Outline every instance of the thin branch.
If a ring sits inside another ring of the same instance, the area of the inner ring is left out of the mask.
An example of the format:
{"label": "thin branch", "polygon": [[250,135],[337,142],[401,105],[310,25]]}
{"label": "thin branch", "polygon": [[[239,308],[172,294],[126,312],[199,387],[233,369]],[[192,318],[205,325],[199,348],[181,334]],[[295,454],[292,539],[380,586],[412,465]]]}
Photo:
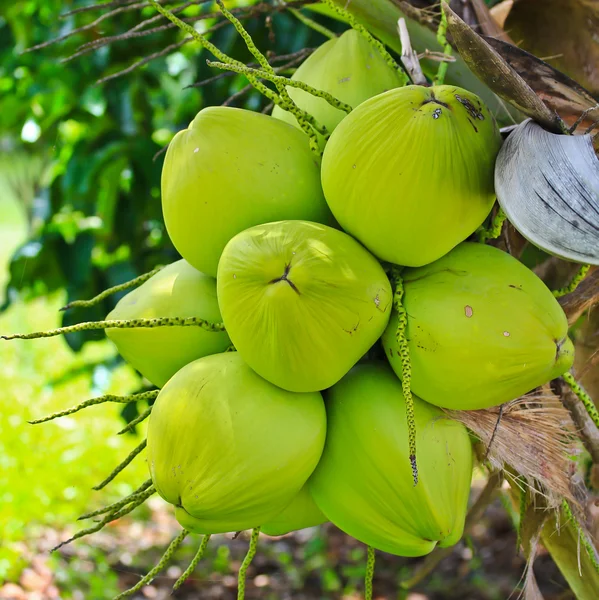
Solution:
{"label": "thin branch", "polygon": [[118,14],[146,6],[146,1],[140,2],[128,6],[117,8],[99,17],[92,22],[88,24],[75,29],[68,33],[48,41],[36,45],[26,49],[21,53],[24,54],[51,46],[67,39],[79,33],[82,33],[94,28],[100,23]]}
{"label": "thin branch", "polygon": [[[115,42],[136,38],[143,37],[165,30],[174,28],[174,24],[168,23],[148,30],[140,31],[149,24],[163,19],[163,15],[159,14],[142,21],[126,32],[121,34],[101,38],[84,44],[73,54],[61,60],[62,63],[66,63],[95,50],[109,45]],[[192,5],[209,1],[210,0],[190,0],[181,6],[173,8],[172,12],[177,13]]]}
{"label": "thin branch", "polygon": [[79,8],[61,14],[59,18],[66,18],[80,13],[87,12],[120,6],[129,5],[137,3],[140,0],[114,0],[110,2],[103,2],[92,5]]}
{"label": "thin branch", "polygon": [[248,92],[253,89],[253,85],[250,83],[245,86],[235,93],[230,96],[223,102],[221,106],[229,106],[238,99],[245,95]]}

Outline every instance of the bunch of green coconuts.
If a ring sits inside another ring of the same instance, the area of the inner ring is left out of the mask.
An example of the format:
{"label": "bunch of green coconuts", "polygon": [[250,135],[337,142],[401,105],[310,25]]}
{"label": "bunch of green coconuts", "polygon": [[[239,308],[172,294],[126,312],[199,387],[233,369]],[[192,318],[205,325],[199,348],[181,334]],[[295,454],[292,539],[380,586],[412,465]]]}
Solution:
{"label": "bunch of green coconuts", "polygon": [[292,115],[277,107],[271,116],[230,107],[207,107],[170,143],[162,174],[162,203],[167,230],[182,259],[164,268],[120,301],[108,319],[195,318],[225,327],[169,327],[106,330],[124,358],[161,390],[150,415],[147,449],[151,477],[159,494],[175,507],[176,517],[185,529],[207,535],[255,528],[274,536],[328,521],[371,547],[402,556],[420,556],[457,542],[462,535],[472,472],[472,445],[466,427],[448,418],[441,409],[479,410],[508,402],[567,371],[574,361],[566,317],[549,289],[534,273],[508,254],[488,245],[466,241],[487,218],[494,204],[493,169],[502,140],[493,117],[475,94],[453,86],[401,86],[402,78],[358,32],[351,30],[319,47],[293,76],[354,107],[349,115],[302,90],[288,88],[291,98],[333,134],[320,140],[322,161],[310,150],[309,140]]}

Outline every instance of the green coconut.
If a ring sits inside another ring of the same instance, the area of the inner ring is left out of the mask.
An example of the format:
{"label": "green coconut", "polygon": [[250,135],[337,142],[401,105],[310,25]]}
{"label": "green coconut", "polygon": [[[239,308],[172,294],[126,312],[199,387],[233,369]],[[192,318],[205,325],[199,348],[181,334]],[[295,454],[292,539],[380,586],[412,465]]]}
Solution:
{"label": "green coconut", "polygon": [[[327,92],[339,100],[354,108],[369,98],[402,85],[404,81],[403,76],[388,64],[378,51],[367,39],[354,29],[349,29],[340,36],[327,41],[305,60],[291,78],[303,82],[319,90]],[[345,112],[332,106],[326,101],[298,88],[288,87],[288,92],[293,101],[302,109],[308,112],[331,133],[345,116]],[[271,115],[299,127],[294,115],[276,105]],[[325,142],[321,137],[321,146]]]}
{"label": "green coconut", "polygon": [[494,163],[502,141],[494,118],[476,95],[455,86],[424,87],[411,85],[386,92],[364,102],[342,121],[327,143],[322,161],[322,183],[326,199],[338,223],[382,260],[405,266],[421,266],[440,258],[475,231],[489,214],[494,201]]}
{"label": "green coconut", "polygon": [[[412,390],[429,403],[448,408],[464,410],[481,409],[501,404],[516,398],[564,373],[572,366],[574,354],[573,344],[568,337],[568,321],[559,304],[542,280],[512,256],[496,248],[487,245],[465,242],[444,257],[428,266],[404,270],[404,306],[407,312],[407,333],[411,362]],[[388,358],[395,372],[401,377],[402,368],[396,336],[397,318],[394,314],[383,337],[383,344]]]}
{"label": "green coconut", "polygon": [[252,227],[233,238],[225,248],[218,268],[217,289],[219,302],[225,326],[234,345],[246,362],[262,377],[284,389],[301,392],[322,390],[339,381],[379,338],[386,327],[391,310],[392,294],[389,281],[377,260],[357,242],[345,233],[320,224],[303,221],[283,221]]}
{"label": "green coconut", "polygon": [[282,121],[260,113],[229,107],[209,107],[200,111],[188,128],[178,133],[169,145],[162,173],[162,205],[165,224],[172,242],[183,258],[199,270],[211,276],[216,276],[218,262],[225,245],[233,236],[247,228],[261,223],[283,219],[304,219],[328,223],[332,218],[323,196],[320,182],[319,161],[310,150],[308,137],[302,132]]}
{"label": "green coconut", "polygon": [[[222,322],[217,300],[215,279],[197,271],[183,259],[167,266],[121,299],[106,318],[111,320],[148,319],[167,317],[178,317],[183,318],[196,317],[212,323]],[[161,387],[181,368],[192,361],[207,355],[223,352],[232,344],[226,332],[213,332],[197,327],[170,327],[107,329],[106,333],[126,361],[157,387]]]}
{"label": "green coconut", "polygon": [[302,529],[319,525],[326,522],[327,520],[314,501],[306,484],[295,497],[290,504],[282,512],[273,519],[261,526],[261,532],[271,536],[279,536]]}
{"label": "green coconut", "polygon": [[167,383],[158,396],[150,416],[147,447],[150,472],[158,493],[168,502],[176,507],[176,518],[185,529],[202,534],[224,533],[254,528],[273,519],[291,503],[313,471],[322,453],[326,429],[326,417],[323,400],[319,392],[299,394],[280,389],[256,375],[243,361],[237,352],[230,352],[202,358],[186,366]]}
{"label": "green coconut", "polygon": [[445,417],[440,410],[414,396],[414,408],[417,436],[419,482],[415,487],[410,463],[405,403],[400,382],[385,363],[359,364],[326,394],[326,404],[328,424],[325,448],[320,461],[308,484],[316,504],[333,524],[365,544],[389,553],[402,556],[421,556],[429,553],[438,545],[444,547],[454,545],[462,536],[470,488],[472,469],[472,451],[468,433],[464,426]]}

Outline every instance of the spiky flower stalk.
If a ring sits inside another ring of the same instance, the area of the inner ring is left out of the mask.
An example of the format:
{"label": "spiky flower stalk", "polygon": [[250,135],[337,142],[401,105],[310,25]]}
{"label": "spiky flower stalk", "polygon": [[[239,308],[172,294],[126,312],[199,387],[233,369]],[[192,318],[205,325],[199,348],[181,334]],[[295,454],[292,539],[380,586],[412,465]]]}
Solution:
{"label": "spiky flower stalk", "polygon": [[66,311],[75,308],[86,308],[94,306],[102,302],[106,298],[114,294],[134,288],[142,284],[160,271],[164,267],[160,266],[147,273],[144,274],[122,284],[114,286],[105,290],[96,296],[89,300],[78,300],[69,303],[60,309],[60,311]]}
{"label": "spiky flower stalk", "polygon": [[501,234],[504,222],[506,221],[507,217],[503,209],[499,208],[491,223],[489,228],[480,227],[476,232],[478,243],[484,243],[488,240],[493,239],[497,239]]}
{"label": "spiky flower stalk", "polygon": [[178,590],[183,584],[191,575],[197,566],[197,565],[202,558],[204,554],[211,536],[210,534],[203,535],[202,541],[198,550],[188,567],[174,584],[172,590],[174,592]]}
{"label": "spiky flower stalk", "polygon": [[134,458],[142,452],[146,448],[147,444],[147,439],[145,439],[133,450],[130,453],[102,482],[93,488],[94,490],[98,491],[105,487],[109,483],[132,462]]}
{"label": "spiky flower stalk", "polygon": [[295,80],[262,70],[249,67],[244,65],[244,68],[235,65],[223,63],[216,61],[207,61],[208,66],[219,68],[223,70],[229,70],[237,73],[254,75],[280,85],[284,85],[300,89],[312,95],[323,99],[332,106],[349,114],[353,110],[351,106],[339,100],[327,92],[315,88],[299,80]]}
{"label": "spiky flower stalk", "polygon": [[410,458],[413,474],[414,485],[418,484],[418,472],[416,460],[416,428],[413,397],[411,390],[411,363],[409,349],[406,335],[407,321],[407,313],[403,305],[403,296],[404,292],[403,281],[401,274],[400,269],[394,268],[392,272],[395,289],[393,299],[393,306],[398,315],[398,324],[396,334],[399,350],[402,369],[401,383],[406,406],[406,413],[408,428],[408,439]]}
{"label": "spiky flower stalk", "polygon": [[[444,55],[448,57],[452,55],[452,48],[448,41],[446,36],[448,23],[446,13],[442,9],[441,14],[441,18],[437,32],[437,41],[443,48]],[[444,60],[440,62],[436,76],[434,80],[434,85],[443,85],[448,67],[448,62]]]}
{"label": "spiky flower stalk", "polygon": [[591,264],[585,264],[581,265],[579,269],[571,281],[568,285],[560,289],[553,291],[553,295],[557,298],[560,298],[565,295],[575,291],[578,286],[584,279],[590,270]]}
{"label": "spiky flower stalk", "polygon": [[[318,142],[309,121],[314,119],[309,114],[299,108],[294,102],[285,100],[275,92],[269,88],[252,75],[246,74],[245,76],[253,87],[272,102],[280,106],[284,109],[294,114],[300,125],[310,138],[310,147],[319,157],[322,154],[318,146]],[[230,57],[224,53],[191,26],[177,17],[170,11],[162,6],[155,0],[149,0],[150,4],[161,14],[167,18],[184,32],[188,34],[204,48],[210,52],[220,61],[227,64],[233,64],[241,68],[245,68],[245,64]],[[234,21],[229,20],[235,25]],[[235,17],[232,18],[238,21]]]}
{"label": "spiky flower stalk", "polygon": [[185,326],[197,326],[211,332],[221,332],[225,331],[225,327],[223,323],[212,323],[196,317],[164,317],[160,318],[93,321],[95,322],[86,322],[70,326],[44,331],[25,334],[16,334],[0,336],[0,339],[8,340],[21,339],[27,340],[32,339],[55,337],[60,335],[85,331],[110,329],[147,328]]}
{"label": "spiky flower stalk", "polygon": [[375,563],[375,549],[369,545],[367,548],[367,561],[365,579],[365,589],[364,596],[365,600],[372,600],[373,594],[373,583]]}
{"label": "spiky flower stalk", "polygon": [[85,514],[79,517],[77,520],[84,520],[107,513],[116,512],[128,504],[135,502],[143,496],[144,500],[152,495],[156,491],[152,484],[152,480],[148,478],[142,485],[129,495],[119,501],[107,506]]}
{"label": "spiky flower stalk", "polygon": [[153,494],[155,490],[148,489],[134,501],[128,504],[116,512],[111,512],[104,517],[101,521],[94,526],[86,529],[81,530],[67,540],[54,547],[51,551],[53,552],[66,545],[76,540],[99,531],[108,524],[128,514],[143,503],[149,496]]}
{"label": "spiky flower stalk", "polygon": [[584,406],[587,412],[593,421],[596,427],[599,428],[599,413],[593,401],[588,394],[576,380],[571,372],[567,372],[562,375],[563,380],[568,384],[574,394],[577,396]]}
{"label": "spiky flower stalk", "polygon": [[151,582],[158,573],[162,571],[173,555],[189,533],[187,530],[183,529],[181,533],[172,541],[164,554],[156,566],[149,571],[136,585],[123,592],[114,598],[114,600],[120,600],[131,596]]}
{"label": "spiky flower stalk", "polygon": [[[318,141],[314,133],[313,129],[328,139],[329,134],[325,127],[317,124],[316,119],[304,111],[300,110],[290,97],[284,84],[274,82],[278,92],[281,106],[286,106],[286,109],[294,115],[298,123],[310,138],[310,146],[313,152],[320,156],[322,153],[318,145]],[[226,8],[221,0],[216,0],[218,6],[221,12],[233,25],[244,41],[249,51],[256,59],[258,63],[267,74],[276,77],[275,71],[266,58],[254,43],[250,35],[239,20]],[[246,76],[251,84],[253,79],[257,80],[253,75],[251,79],[246,73]]]}
{"label": "spiky flower stalk", "polygon": [[260,530],[260,527],[255,527],[252,532],[248,551],[243,561],[238,574],[238,591],[237,600],[244,600],[245,596],[246,577],[248,569],[256,553]]}
{"label": "spiky flower stalk", "polygon": [[131,431],[139,424],[148,418],[152,410],[152,406],[151,406],[133,420],[124,428],[117,433],[117,435],[121,435]]}
{"label": "spiky flower stalk", "polygon": [[561,506],[564,513],[572,523],[577,532],[580,543],[584,548],[596,572],[599,573],[599,562],[597,558],[597,552],[590,540],[586,532],[582,527],[573,513],[567,500],[564,499]]}
{"label": "spiky flower stalk", "polygon": [[153,390],[151,391],[123,396],[111,395],[105,395],[84,401],[75,406],[65,410],[57,412],[42,418],[35,420],[29,421],[30,424],[38,424],[50,421],[60,417],[71,415],[87,407],[109,402],[118,403],[129,403],[144,400],[151,400],[157,397],[159,390]]}

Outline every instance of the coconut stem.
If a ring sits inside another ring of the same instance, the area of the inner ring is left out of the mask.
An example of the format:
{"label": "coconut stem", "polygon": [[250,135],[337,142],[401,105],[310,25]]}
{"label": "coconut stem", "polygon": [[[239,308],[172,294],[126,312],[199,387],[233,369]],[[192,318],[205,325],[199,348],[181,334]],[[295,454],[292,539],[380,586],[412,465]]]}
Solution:
{"label": "coconut stem", "polygon": [[588,414],[598,429],[599,427],[599,413],[593,401],[587,393],[570,372],[566,372],[561,376],[569,386],[575,395],[577,396],[584,406]]}
{"label": "coconut stem", "polygon": [[171,542],[166,551],[156,566],[151,569],[136,585],[123,592],[114,598],[114,600],[120,600],[131,596],[150,583],[159,572],[163,570],[166,565],[170,560],[189,532],[183,528],[183,531]]}
{"label": "coconut stem", "polygon": [[590,540],[573,513],[567,500],[563,500],[562,507],[563,512],[572,523],[577,532],[580,542],[584,548],[596,572],[599,573],[599,562],[597,558],[597,552]]}
{"label": "coconut stem", "polygon": [[408,29],[404,18],[399,18],[397,25],[401,46],[401,60],[413,84],[418,85],[428,86],[428,83],[423,73],[417,53],[413,50]]}
{"label": "coconut stem", "polygon": [[484,243],[490,239],[497,239],[501,234],[504,223],[508,217],[500,206],[498,210],[493,218],[489,228],[481,227],[476,231],[477,238],[479,243]]}
{"label": "coconut stem", "polygon": [[158,390],[151,391],[125,396],[105,395],[95,398],[89,399],[75,406],[63,411],[57,412],[37,420],[29,421],[30,424],[38,424],[50,421],[60,417],[71,415],[89,406],[95,405],[107,402],[122,403],[128,403],[140,400],[148,400],[156,398],[159,392]]}
{"label": "coconut stem", "polygon": [[[342,7],[338,5],[332,0],[324,0],[324,3],[334,12],[344,20],[349,23],[351,27],[357,31],[372,45],[376,48],[390,67],[403,73],[398,64],[380,41],[373,36],[368,30],[355,19],[354,15]],[[404,83],[404,85],[407,81],[407,76]]]}
{"label": "coconut stem", "polygon": [[117,433],[117,435],[121,435],[125,433],[129,432],[133,430],[135,426],[147,419],[151,413],[152,409],[151,405],[147,410],[142,413],[136,418],[130,422],[127,426]]}
{"label": "coconut stem", "polygon": [[324,26],[303,14],[301,11],[290,7],[286,9],[296,18],[305,25],[310,28],[316,31],[326,37],[330,39],[334,39],[337,37],[335,33]]}
{"label": "coconut stem", "polygon": [[65,311],[74,308],[86,308],[94,306],[100,303],[109,296],[119,292],[125,291],[138,286],[142,284],[160,271],[164,267],[158,267],[153,270],[129,281],[119,285],[114,286],[105,290],[96,296],[89,300],[78,300],[69,303],[60,309],[60,311]]}
{"label": "coconut stem", "polygon": [[[322,156],[314,130],[318,131],[322,135],[328,138],[328,131],[322,126],[318,125],[314,117],[299,108],[290,97],[284,84],[273,80],[278,92],[278,96],[274,95],[271,99],[293,114],[301,128],[306,132],[310,139],[310,144],[311,150],[319,156]],[[239,20],[226,8],[221,0],[216,0],[218,6],[221,12],[233,25],[244,41],[248,49],[258,62],[268,76],[276,77],[275,71],[266,58],[254,43],[250,35]],[[260,81],[253,75],[249,75],[246,71],[245,76],[251,83]],[[234,61],[229,60],[224,62],[231,63]],[[247,65],[243,65],[244,69],[248,69]]]}
{"label": "coconut stem", "polygon": [[107,513],[116,511],[144,496],[144,500],[157,491],[152,485],[152,480],[148,479],[135,491],[121,500],[110,505],[85,514],[79,517],[77,520],[84,520]]}
{"label": "coconut stem", "polygon": [[93,488],[94,490],[98,491],[105,487],[109,483],[122,471],[132,462],[134,458],[142,452],[146,447],[147,443],[147,439],[145,439],[133,450],[129,454],[102,482]]}
{"label": "coconut stem", "polygon": [[406,406],[406,413],[408,428],[408,439],[410,458],[413,474],[414,485],[418,484],[418,472],[416,460],[416,429],[413,399],[411,389],[411,364],[408,344],[406,335],[407,321],[407,313],[403,305],[403,297],[404,293],[403,280],[399,269],[394,268],[393,273],[395,288],[393,299],[393,305],[398,315],[398,324],[396,334],[402,368],[401,384]]}
{"label": "coconut stem", "polygon": [[256,553],[259,535],[260,531],[260,527],[255,527],[252,532],[248,551],[243,561],[238,574],[238,589],[237,600],[244,600],[245,596],[246,577],[247,571]]}
{"label": "coconut stem", "polygon": [[188,567],[174,584],[172,590],[174,592],[178,590],[183,584],[191,575],[197,566],[197,565],[202,558],[204,554],[211,536],[210,534],[203,535],[202,541],[198,550]]}
{"label": "coconut stem", "polygon": [[81,530],[66,541],[62,542],[52,549],[53,552],[73,541],[94,533],[102,529],[106,525],[128,514],[144,502],[148,497],[154,493],[155,489],[148,489],[134,501],[115,512],[115,511],[108,513],[96,526]]}
{"label": "coconut stem", "polygon": [[364,596],[365,600],[372,600],[373,594],[373,583],[375,564],[375,549],[369,545],[367,548],[367,561],[365,579],[365,589]]}
{"label": "coconut stem", "polygon": [[578,286],[584,279],[590,270],[591,264],[585,264],[581,265],[579,269],[571,281],[568,285],[560,289],[553,291],[553,295],[557,298],[560,298],[565,295],[575,291]]}
{"label": "coconut stem", "polygon": [[[446,35],[448,23],[446,13],[442,9],[441,14],[441,18],[437,32],[437,40],[443,48],[444,54],[447,57],[452,55],[452,46],[448,43]],[[436,77],[433,82],[434,85],[443,85],[448,67],[448,61],[442,61],[439,65]]]}
{"label": "coconut stem", "polygon": [[8,340],[21,339],[27,340],[32,339],[54,337],[60,335],[84,331],[109,329],[116,328],[120,329],[135,328],[151,328],[171,326],[198,326],[206,330],[213,332],[220,332],[225,331],[224,323],[212,323],[196,317],[179,318],[181,317],[161,317],[163,318],[117,320],[111,320],[88,322],[78,324],[50,330],[25,334],[16,334],[0,336],[0,339]]}

